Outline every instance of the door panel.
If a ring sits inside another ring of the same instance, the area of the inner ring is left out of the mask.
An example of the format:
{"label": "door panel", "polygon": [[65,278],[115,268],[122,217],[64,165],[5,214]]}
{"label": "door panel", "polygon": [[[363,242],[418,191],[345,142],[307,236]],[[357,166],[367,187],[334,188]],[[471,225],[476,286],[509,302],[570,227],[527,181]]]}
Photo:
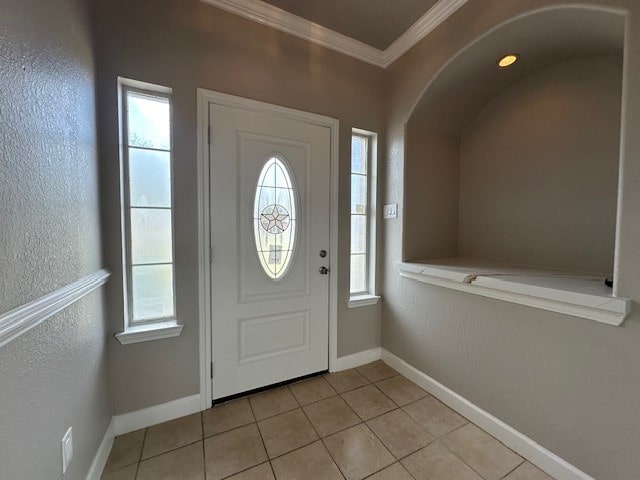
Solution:
{"label": "door panel", "polygon": [[276,315],[242,319],[239,322],[240,354],[239,365],[269,358],[310,349],[309,338],[309,310],[305,311],[285,313]]}
{"label": "door panel", "polygon": [[[209,119],[212,135],[210,150],[211,174],[211,232],[213,259],[211,275],[213,328],[212,336],[214,371],[212,398],[216,399],[328,369],[328,324],[329,276],[318,273],[321,266],[328,266],[319,250],[329,250],[330,132],[329,128],[288,119],[278,115],[210,104]],[[286,271],[281,267],[290,259]],[[261,243],[256,243],[256,232]]]}

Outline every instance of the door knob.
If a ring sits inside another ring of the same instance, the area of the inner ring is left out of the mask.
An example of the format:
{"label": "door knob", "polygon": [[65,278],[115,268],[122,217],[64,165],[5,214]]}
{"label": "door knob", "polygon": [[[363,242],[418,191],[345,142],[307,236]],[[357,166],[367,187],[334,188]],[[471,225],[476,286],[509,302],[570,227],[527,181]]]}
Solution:
{"label": "door knob", "polygon": [[319,268],[319,273],[323,275],[327,275],[329,273],[329,269],[327,267],[323,266]]}

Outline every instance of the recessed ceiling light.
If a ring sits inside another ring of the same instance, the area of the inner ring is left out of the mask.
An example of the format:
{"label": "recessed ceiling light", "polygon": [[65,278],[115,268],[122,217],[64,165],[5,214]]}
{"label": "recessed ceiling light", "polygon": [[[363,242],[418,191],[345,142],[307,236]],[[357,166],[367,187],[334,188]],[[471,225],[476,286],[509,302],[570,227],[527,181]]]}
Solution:
{"label": "recessed ceiling light", "polygon": [[502,68],[504,68],[508,67],[512,65],[518,60],[519,56],[518,54],[507,54],[498,61],[498,66]]}

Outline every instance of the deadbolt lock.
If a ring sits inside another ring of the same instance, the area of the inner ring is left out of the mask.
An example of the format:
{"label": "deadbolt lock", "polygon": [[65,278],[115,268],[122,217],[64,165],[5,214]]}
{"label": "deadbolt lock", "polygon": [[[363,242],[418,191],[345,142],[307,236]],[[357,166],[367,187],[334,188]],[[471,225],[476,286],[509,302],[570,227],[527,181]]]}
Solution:
{"label": "deadbolt lock", "polygon": [[325,250],[320,250],[319,255],[319,256],[323,258],[326,257],[327,253],[327,251]]}

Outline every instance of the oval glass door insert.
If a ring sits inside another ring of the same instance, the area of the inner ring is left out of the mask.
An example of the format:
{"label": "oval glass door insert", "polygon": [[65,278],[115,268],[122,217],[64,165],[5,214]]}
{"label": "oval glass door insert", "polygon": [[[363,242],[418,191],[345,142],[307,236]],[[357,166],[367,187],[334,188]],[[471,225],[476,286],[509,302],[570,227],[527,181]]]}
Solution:
{"label": "oval glass door insert", "polygon": [[269,278],[276,280],[282,279],[286,274],[292,262],[296,247],[297,213],[296,195],[294,189],[293,176],[288,167],[281,157],[272,154],[268,159],[261,172],[258,181],[255,194],[253,218],[255,243],[256,249],[262,268]]}

